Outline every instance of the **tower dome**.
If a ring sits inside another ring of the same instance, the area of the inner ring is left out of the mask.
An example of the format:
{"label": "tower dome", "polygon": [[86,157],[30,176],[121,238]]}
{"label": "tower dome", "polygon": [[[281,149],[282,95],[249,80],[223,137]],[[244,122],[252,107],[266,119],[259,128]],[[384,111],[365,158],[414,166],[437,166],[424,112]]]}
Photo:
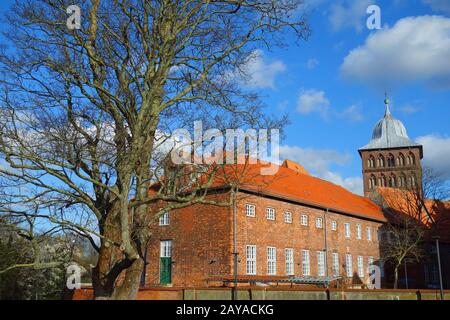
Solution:
{"label": "tower dome", "polygon": [[405,127],[401,121],[394,118],[391,113],[389,107],[389,100],[390,99],[386,98],[385,103],[385,113],[384,117],[377,122],[373,130],[372,135],[372,140],[365,146],[359,150],[387,149],[393,148],[414,147],[419,147],[420,145],[416,143],[409,138]]}

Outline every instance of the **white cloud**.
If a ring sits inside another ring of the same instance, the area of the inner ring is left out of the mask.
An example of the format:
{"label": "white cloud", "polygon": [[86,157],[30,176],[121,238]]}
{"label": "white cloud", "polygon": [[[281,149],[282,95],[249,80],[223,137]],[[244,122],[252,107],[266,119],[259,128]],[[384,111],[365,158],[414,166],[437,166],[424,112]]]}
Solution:
{"label": "white cloud", "polygon": [[428,135],[419,137],[415,140],[419,143],[423,145],[424,151],[424,155],[423,164],[432,168],[437,172],[443,174],[445,179],[450,179],[450,137],[442,137],[435,135]]}
{"label": "white cloud", "polygon": [[282,61],[278,60],[271,62],[267,62],[262,51],[258,49],[253,51],[251,55],[244,65],[240,66],[240,69],[226,76],[229,79],[234,79],[241,82],[244,85],[250,88],[266,88],[275,89],[275,80],[278,75],[286,70],[286,65]]}
{"label": "white cloud", "polygon": [[361,109],[359,105],[358,105],[355,104],[348,107],[338,114],[338,116],[344,119],[356,122],[358,121],[362,121],[364,118],[363,113],[362,115]]}
{"label": "white cloud", "polygon": [[295,146],[284,145],[280,147],[280,155],[282,159],[289,159],[297,162],[303,166],[312,174],[318,177],[344,187],[350,191],[361,195],[363,190],[361,177],[352,177],[344,178],[338,173],[331,170],[330,167],[334,165],[343,166],[348,165],[352,157],[348,154],[343,154],[336,151],[335,150],[323,149],[303,148]]}
{"label": "white cloud", "polygon": [[354,28],[357,32],[361,32],[366,26],[365,20],[367,16],[366,10],[369,5],[374,3],[373,1],[365,0],[347,0],[343,1],[340,1],[331,5],[329,19],[331,26],[334,31],[339,31],[346,28]]}
{"label": "white cloud", "polygon": [[360,195],[363,195],[363,179],[360,177],[354,177],[344,178],[339,174],[334,172],[328,171],[323,177],[324,179],[329,181],[335,184],[339,185],[353,193]]}
{"label": "white cloud", "polygon": [[345,77],[359,81],[377,84],[393,85],[397,82],[412,81],[430,81],[434,84],[444,84],[450,82],[450,19],[440,16],[422,16],[418,17],[408,17],[400,20],[391,28],[387,27],[370,35],[366,40],[365,44],[351,51],[346,57],[341,67],[341,72]]}
{"label": "white cloud", "polygon": [[303,90],[300,94],[297,104],[297,111],[302,114],[308,114],[316,112],[320,112],[322,116],[327,116],[328,111],[330,106],[330,102],[327,98],[325,92],[313,89]]}
{"label": "white cloud", "polygon": [[315,67],[319,65],[319,61],[317,59],[313,58],[312,58],[308,60],[306,66],[307,64],[307,68],[311,70],[314,69],[315,69]]}
{"label": "white cloud", "polygon": [[450,1],[448,0],[423,0],[424,3],[431,6],[432,10],[439,12],[443,12],[449,14],[450,14]]}

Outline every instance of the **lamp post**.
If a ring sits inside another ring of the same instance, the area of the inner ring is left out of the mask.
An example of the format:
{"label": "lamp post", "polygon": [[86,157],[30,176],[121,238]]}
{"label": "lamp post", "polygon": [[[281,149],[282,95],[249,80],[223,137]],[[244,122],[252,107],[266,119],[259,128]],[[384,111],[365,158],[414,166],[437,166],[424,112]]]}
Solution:
{"label": "lamp post", "polygon": [[441,300],[445,300],[444,299],[443,282],[442,273],[440,256],[440,252],[439,241],[440,237],[436,235],[437,236],[433,236],[433,240],[435,240],[436,246],[436,250],[438,266],[439,277],[440,285],[440,296]]}

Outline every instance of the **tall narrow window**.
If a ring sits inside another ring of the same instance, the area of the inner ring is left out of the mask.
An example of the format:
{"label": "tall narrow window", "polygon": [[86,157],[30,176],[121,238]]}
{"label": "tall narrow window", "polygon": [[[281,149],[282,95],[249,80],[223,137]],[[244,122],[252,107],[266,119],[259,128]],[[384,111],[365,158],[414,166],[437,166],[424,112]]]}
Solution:
{"label": "tall narrow window", "polygon": [[323,228],[323,219],[319,217],[319,218],[316,219],[316,228],[320,228],[319,229]]}
{"label": "tall narrow window", "polygon": [[358,264],[358,276],[361,278],[365,277],[364,276],[364,271],[363,258],[362,256],[358,256],[357,260]]}
{"label": "tall narrow window", "polygon": [[285,263],[286,275],[290,276],[294,275],[294,250],[290,248],[286,248],[288,249],[285,249]]}
{"label": "tall narrow window", "polygon": [[290,224],[292,224],[292,213],[290,212],[285,212],[284,215],[284,222]]}
{"label": "tall narrow window", "polygon": [[302,271],[304,276],[310,276],[310,258],[309,251],[307,250],[302,250]]}
{"label": "tall narrow window", "polygon": [[266,216],[267,220],[275,220],[275,209],[273,208],[266,208]]}
{"label": "tall narrow window", "polygon": [[333,276],[338,276],[340,275],[339,266],[339,254],[337,253],[332,253],[332,268]]}
{"label": "tall narrow window", "polygon": [[352,277],[353,275],[352,257],[352,255],[350,254],[346,254],[346,273],[347,277]]}
{"label": "tall narrow window", "polygon": [[160,257],[163,258],[170,258],[172,255],[172,241],[170,240],[160,241]]}
{"label": "tall narrow window", "polygon": [[362,239],[362,231],[361,226],[362,225],[358,224],[357,223],[356,228],[357,239],[360,240]]}
{"label": "tall narrow window", "polygon": [[256,275],[256,246],[254,245],[247,245],[246,250],[246,273],[249,275]]}
{"label": "tall narrow window", "polygon": [[301,215],[301,225],[304,226],[308,226],[308,216],[306,215]]}
{"label": "tall narrow window", "polygon": [[246,208],[245,209],[247,218],[248,217],[255,217],[256,213],[256,206],[252,204],[246,204]]}
{"label": "tall narrow window", "polygon": [[372,229],[369,225],[366,229],[366,237],[368,241],[372,241]]}
{"label": "tall narrow window", "polygon": [[331,229],[332,231],[336,231],[337,229],[337,223],[334,219],[332,222],[331,220]]}
{"label": "tall narrow window", "polygon": [[274,247],[267,247],[267,271],[268,275],[276,275],[276,248]]}
{"label": "tall narrow window", "polygon": [[374,265],[374,258],[371,256],[369,256],[368,259],[368,269],[367,267],[368,271],[369,276],[370,274],[370,267]]}
{"label": "tall narrow window", "polygon": [[350,233],[350,225],[349,223],[345,223],[344,226],[345,232],[345,236],[346,238],[350,238],[351,234]]}
{"label": "tall narrow window", "polygon": [[166,211],[163,215],[160,216],[159,221],[159,225],[162,226],[166,226],[170,224],[170,217],[169,212]]}
{"label": "tall narrow window", "polygon": [[325,253],[322,251],[318,251],[317,253],[317,257],[318,275],[320,277],[324,277],[325,275]]}

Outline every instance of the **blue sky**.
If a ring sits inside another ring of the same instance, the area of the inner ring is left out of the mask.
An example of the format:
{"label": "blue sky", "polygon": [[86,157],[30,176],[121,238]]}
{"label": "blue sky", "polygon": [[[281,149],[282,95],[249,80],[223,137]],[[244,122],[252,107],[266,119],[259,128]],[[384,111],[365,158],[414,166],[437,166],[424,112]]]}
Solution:
{"label": "blue sky", "polygon": [[[293,39],[287,38],[288,48],[274,48],[269,51],[265,49],[255,52],[255,58],[248,66],[251,76],[248,86],[261,91],[269,113],[288,112],[291,123],[286,129],[286,138],[283,142],[282,156],[299,162],[316,175],[342,185],[354,192],[362,193],[361,165],[357,149],[369,142],[374,123],[384,115],[384,90],[389,91],[392,113],[404,123],[411,138],[424,144],[425,163],[441,171],[450,179],[450,86],[450,0],[391,0],[387,1],[349,0],[306,0],[312,11],[310,19],[312,34],[307,42],[296,43]],[[377,4],[381,9],[382,30],[369,30],[366,26],[366,7],[371,4]],[[0,7],[1,15],[7,10],[11,0],[2,0]]]}

